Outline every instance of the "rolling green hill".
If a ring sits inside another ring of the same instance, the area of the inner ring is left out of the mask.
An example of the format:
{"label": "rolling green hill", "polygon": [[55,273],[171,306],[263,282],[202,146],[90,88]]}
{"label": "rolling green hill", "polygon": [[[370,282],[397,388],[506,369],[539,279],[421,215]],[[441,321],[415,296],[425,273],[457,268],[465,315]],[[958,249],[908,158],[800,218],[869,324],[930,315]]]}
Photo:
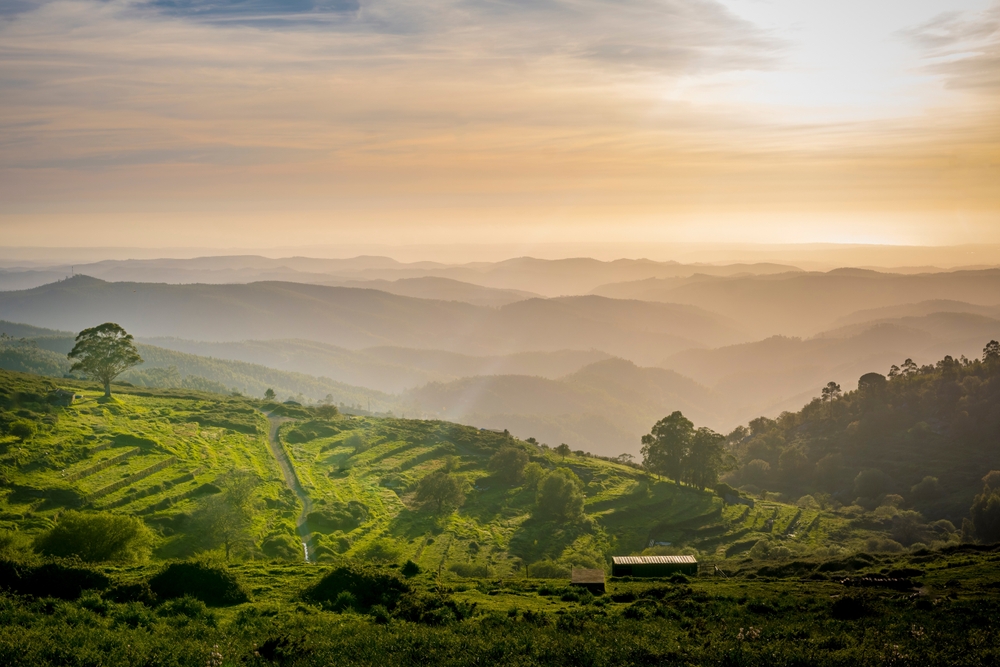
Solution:
{"label": "rolling green hill", "polygon": [[[119,382],[145,387],[196,389],[224,394],[234,392],[254,396],[261,396],[270,387],[281,397],[296,397],[314,402],[324,400],[349,406],[371,406],[373,411],[400,410],[399,398],[381,392],[303,373],[278,370],[258,364],[199,356],[139,343],[138,348],[145,363],[120,376]],[[42,335],[30,338],[0,338],[0,369],[32,373],[54,377],[68,375],[71,365],[65,354],[73,348],[73,336],[41,329]],[[0,323],[0,332],[8,329],[15,330],[6,323]]]}
{"label": "rolling green hill", "polygon": [[[870,548],[889,536],[884,527],[866,525],[860,516],[759,500],[754,507],[727,505],[716,494],[652,478],[637,468],[576,453],[563,458],[548,450],[503,434],[444,422],[335,415],[335,410],[289,406],[185,390],[120,389],[110,402],[90,383],[0,372],[0,525],[31,536],[47,531],[67,509],[138,516],[155,531],[154,555],[161,558],[184,556],[218,546],[217,536],[204,528],[203,516],[230,471],[244,468],[260,479],[258,511],[241,547],[241,557],[299,559],[298,537],[308,544],[313,560],[407,561],[452,576],[512,576],[527,564],[543,576],[564,573],[572,566],[603,567],[611,553],[672,553],[682,549],[716,562],[742,557],[760,542],[755,558],[786,558]],[[536,492],[547,474],[565,469],[583,494],[584,514],[575,519],[550,519]],[[445,470],[465,495],[455,511],[436,508],[420,495],[424,479]],[[499,451],[519,451],[530,465],[519,479],[505,477],[491,462]],[[71,405],[60,405],[62,387],[78,395]],[[936,538],[943,545],[957,540],[959,535],[943,530]]]}

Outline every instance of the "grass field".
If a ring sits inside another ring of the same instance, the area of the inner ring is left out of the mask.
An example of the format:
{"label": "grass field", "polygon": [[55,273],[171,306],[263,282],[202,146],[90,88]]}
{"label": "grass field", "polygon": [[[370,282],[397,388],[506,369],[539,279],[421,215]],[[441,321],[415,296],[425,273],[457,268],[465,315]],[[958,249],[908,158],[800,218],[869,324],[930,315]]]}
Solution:
{"label": "grass field", "polygon": [[[785,557],[807,556],[815,550],[864,550],[873,538],[885,539],[888,524],[853,508],[834,512],[758,500],[752,509],[742,505],[726,506],[716,494],[654,478],[639,469],[597,458],[572,454],[563,459],[549,449],[516,440],[508,435],[445,422],[321,414],[313,409],[182,390],[121,389],[108,401],[94,384],[3,372],[3,420],[30,419],[36,428],[32,437],[0,436],[0,527],[32,535],[47,529],[65,508],[139,515],[156,531],[155,557],[188,557],[203,548],[189,521],[221,475],[234,468],[250,469],[263,482],[257,491],[262,505],[253,531],[257,545],[268,535],[296,535],[303,503],[289,488],[268,445],[268,413],[281,421],[276,444],[287,456],[311,508],[301,531],[315,561],[358,559],[400,563],[411,559],[422,568],[458,578],[461,574],[497,577],[518,576],[526,565],[548,561],[565,570],[574,566],[603,567],[612,554],[692,552],[712,564],[745,557],[756,542],[786,547]],[[535,492],[523,484],[502,483],[488,470],[489,457],[504,446],[519,447],[546,470],[567,467],[583,482],[586,521],[559,526],[533,517]],[[455,511],[438,513],[415,502],[414,491],[423,476],[447,466],[465,482],[467,500]],[[60,386],[77,396],[70,406],[55,406],[49,398]],[[938,546],[956,541],[955,533],[942,535]],[[243,557],[265,558],[259,549],[250,548]]]}

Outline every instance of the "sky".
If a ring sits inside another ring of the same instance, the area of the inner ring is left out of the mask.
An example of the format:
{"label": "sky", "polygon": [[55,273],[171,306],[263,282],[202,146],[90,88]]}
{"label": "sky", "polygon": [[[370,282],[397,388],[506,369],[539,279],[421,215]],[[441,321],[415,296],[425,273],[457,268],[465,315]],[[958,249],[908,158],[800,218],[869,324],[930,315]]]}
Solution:
{"label": "sky", "polygon": [[0,0],[0,246],[321,247],[373,244],[513,244],[525,248],[565,244],[810,243],[941,245],[1000,243],[1000,3],[996,0],[576,0],[494,1],[454,0]]}

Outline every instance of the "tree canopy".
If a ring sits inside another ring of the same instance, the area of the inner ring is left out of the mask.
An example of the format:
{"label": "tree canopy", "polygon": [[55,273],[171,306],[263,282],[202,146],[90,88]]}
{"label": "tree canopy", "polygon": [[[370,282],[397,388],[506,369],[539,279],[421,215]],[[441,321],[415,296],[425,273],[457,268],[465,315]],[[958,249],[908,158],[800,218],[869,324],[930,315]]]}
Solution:
{"label": "tree canopy", "polygon": [[582,492],[582,482],[569,468],[557,468],[544,476],[539,482],[536,497],[536,507],[534,515],[539,518],[548,519],[569,523],[584,519],[584,496]]}
{"label": "tree canopy", "polygon": [[488,466],[498,479],[508,484],[516,484],[522,479],[524,469],[528,462],[529,458],[527,453],[523,448],[514,446],[505,446],[500,449],[490,459]]}
{"label": "tree canopy", "polygon": [[925,516],[956,521],[966,514],[983,474],[996,466],[1000,443],[1000,346],[992,341],[985,347],[981,360],[946,356],[936,363],[919,366],[909,358],[890,369],[886,379],[872,372],[860,376],[858,390],[815,399],[797,412],[786,412],[773,419],[760,417],[728,435],[727,449],[738,459],[738,471],[725,480],[749,491],[767,489],[796,497],[829,493],[836,502],[875,508],[884,494],[898,494]]}
{"label": "tree canopy", "polygon": [[256,492],[260,479],[253,471],[245,469],[234,469],[221,476],[216,483],[222,492],[209,497],[203,505],[199,518],[205,538],[212,545],[222,545],[227,561],[235,549],[250,545],[253,540],[252,530],[257,513],[259,503]]}
{"label": "tree canopy", "polygon": [[109,322],[80,332],[75,339],[75,345],[68,355],[71,360],[76,360],[70,371],[81,371],[90,377],[99,381],[103,384],[106,398],[111,396],[111,382],[124,371],[143,362],[133,342],[133,337],[117,324]]}
{"label": "tree canopy", "polygon": [[652,473],[668,477],[679,483],[683,481],[703,489],[716,483],[726,464],[725,437],[707,428],[698,428],[678,410],[654,424],[650,434],[642,437],[643,466]]}
{"label": "tree canopy", "polygon": [[434,507],[439,512],[461,506],[465,500],[464,485],[462,479],[439,470],[429,474],[420,480],[417,487],[416,498],[418,502]]}

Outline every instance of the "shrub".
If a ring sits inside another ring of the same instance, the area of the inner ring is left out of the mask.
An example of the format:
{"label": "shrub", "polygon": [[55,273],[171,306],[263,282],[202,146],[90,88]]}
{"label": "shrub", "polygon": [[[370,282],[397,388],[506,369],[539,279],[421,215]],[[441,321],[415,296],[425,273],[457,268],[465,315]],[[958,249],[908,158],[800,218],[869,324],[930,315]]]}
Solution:
{"label": "shrub", "polygon": [[12,422],[8,428],[9,433],[23,442],[31,438],[36,433],[37,425],[32,421],[25,419],[19,419]]}
{"label": "shrub", "polygon": [[421,567],[412,560],[408,559],[401,569],[401,573],[408,578],[418,575],[421,571]]}
{"label": "shrub", "polygon": [[285,533],[275,533],[266,537],[261,544],[261,551],[270,558],[292,561],[301,560],[304,556],[301,542],[292,536]]}
{"label": "shrub", "polygon": [[469,563],[453,563],[448,569],[459,576],[469,578],[485,578],[489,576],[489,570],[487,564]]}
{"label": "shrub", "polygon": [[570,523],[580,521],[584,518],[584,496],[582,492],[582,482],[572,471],[566,468],[557,468],[549,473],[540,481],[536,498],[536,508],[534,513],[536,517]]}
{"label": "shrub", "polygon": [[550,560],[545,560],[531,564],[528,568],[529,576],[536,578],[549,579],[564,579],[570,577],[570,571],[566,568]]}
{"label": "shrub", "polygon": [[0,561],[0,585],[17,593],[37,597],[49,597],[70,600],[78,599],[84,590],[106,590],[110,584],[110,579],[102,573],[86,568],[56,563],[46,563],[36,567],[22,565],[7,561]]}
{"label": "shrub", "polygon": [[62,557],[76,557],[85,562],[117,561],[131,562],[144,560],[148,555],[153,536],[141,520],[134,517],[103,512],[85,513],[69,511],[63,514],[56,525],[37,539],[35,545],[36,549],[46,555]]}
{"label": "shrub", "polygon": [[157,611],[158,616],[170,617],[183,616],[192,619],[205,619],[213,617],[211,612],[209,612],[204,602],[191,596],[185,596],[165,602]]}
{"label": "shrub", "polygon": [[388,610],[394,608],[402,596],[410,592],[410,587],[397,574],[376,568],[351,564],[335,568],[325,575],[315,584],[302,593],[305,599],[313,602],[333,604],[344,591],[348,592],[355,597],[356,608],[362,611],[370,610],[374,605],[381,605]]}
{"label": "shrub", "polygon": [[187,561],[170,564],[149,580],[149,586],[158,597],[168,599],[190,596],[198,599],[210,606],[225,606],[243,603],[249,601],[249,594],[236,576],[226,568],[213,565],[204,561]]}

